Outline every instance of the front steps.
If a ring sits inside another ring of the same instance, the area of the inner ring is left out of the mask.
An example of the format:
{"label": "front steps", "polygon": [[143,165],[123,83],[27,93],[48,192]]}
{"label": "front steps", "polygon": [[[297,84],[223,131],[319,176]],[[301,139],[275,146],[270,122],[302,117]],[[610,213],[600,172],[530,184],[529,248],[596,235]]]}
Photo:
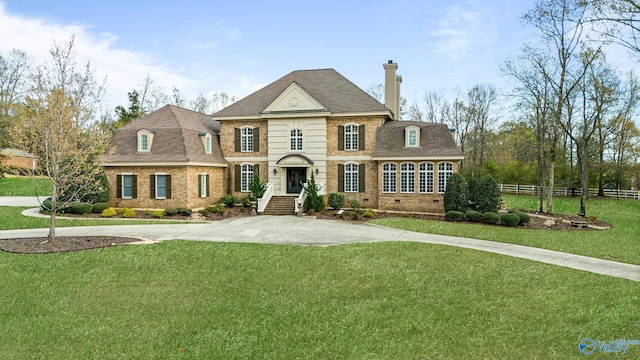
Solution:
{"label": "front steps", "polygon": [[272,196],[272,197],[264,212],[261,214],[268,215],[295,215],[295,196]]}

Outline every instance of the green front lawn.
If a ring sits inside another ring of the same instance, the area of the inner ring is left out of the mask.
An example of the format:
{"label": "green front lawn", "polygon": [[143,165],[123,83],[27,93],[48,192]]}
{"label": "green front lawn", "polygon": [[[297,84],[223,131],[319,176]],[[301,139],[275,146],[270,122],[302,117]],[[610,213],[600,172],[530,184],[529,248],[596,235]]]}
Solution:
{"label": "green front lawn", "polygon": [[[584,359],[577,346],[585,336],[598,340],[637,339],[640,332],[640,283],[530,261],[461,248],[415,243],[376,243],[326,247],[317,247],[172,241],[153,245],[116,247],[80,252],[42,255],[20,255],[0,252],[0,358],[89,359],[155,358],[162,359],[224,359],[231,358],[274,359],[312,358],[317,359],[452,359],[472,358],[547,359]],[[640,358],[640,345],[630,348],[625,357]]]}
{"label": "green front lawn", "polygon": [[[13,177],[7,177],[5,178],[0,178],[0,196],[49,196],[51,191],[51,183],[49,179],[43,178]],[[36,194],[36,185],[40,192]]]}
{"label": "green front lawn", "polygon": [[[636,264],[640,264],[640,200],[630,200],[601,199],[589,199],[587,205],[587,214],[612,224],[612,228],[608,230],[596,231],[577,231],[535,230],[497,226],[487,226],[478,224],[456,223],[405,218],[389,218],[373,220],[373,223],[391,227],[420,232],[488,240],[518,244],[611,260]],[[537,203],[535,197],[524,195],[503,195],[508,207],[514,209],[537,210]],[[554,208],[557,213],[571,214],[577,212],[579,208],[579,198],[555,198],[554,203]]]}

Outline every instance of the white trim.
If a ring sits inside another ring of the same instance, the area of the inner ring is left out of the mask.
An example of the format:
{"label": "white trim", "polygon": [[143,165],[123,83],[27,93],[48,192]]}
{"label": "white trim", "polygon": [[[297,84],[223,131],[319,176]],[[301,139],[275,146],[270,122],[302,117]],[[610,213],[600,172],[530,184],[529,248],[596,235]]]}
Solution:
{"label": "white trim", "polygon": [[[166,195],[167,193],[167,180],[166,176],[169,174],[165,173],[154,173],[154,191],[155,189],[154,199],[158,199],[163,200],[167,199]],[[158,176],[163,176],[165,180],[165,184],[164,186],[165,192],[165,196],[163,197],[159,197],[158,194],[158,188],[159,190],[158,183]]]}
{"label": "white trim", "polygon": [[189,161],[185,162],[142,162],[129,161],[125,162],[117,162],[101,163],[101,166],[106,167],[145,167],[172,166],[178,167],[191,166],[214,167],[228,167],[228,163],[220,163],[198,162],[193,162]]}
{"label": "white trim", "polygon": [[[209,190],[207,186],[207,177],[210,176],[206,173],[201,173],[197,176],[199,177],[199,181],[202,181],[202,183],[198,190],[200,199],[201,198],[205,198],[208,197],[209,193]],[[205,176],[204,181],[200,180],[202,179],[202,176]],[[204,188],[204,192],[202,191]]]}
{"label": "white trim", "polygon": [[387,116],[391,117],[391,111],[377,111],[373,112],[355,112],[335,113],[331,113],[332,118],[333,117],[358,117],[379,116]]}
{"label": "white trim", "polygon": [[[406,127],[405,128],[405,144],[405,148],[419,148],[420,146],[420,135],[421,128],[416,125],[410,125]],[[410,137],[409,136],[412,131],[415,131],[416,137],[416,144],[414,145],[410,145],[409,142]]]}
{"label": "white trim", "polygon": [[244,115],[232,116],[216,117],[212,117],[212,120],[217,121],[223,121],[227,120],[231,121],[236,120],[262,120],[262,118],[259,114],[256,114],[252,115]]}
{"label": "white trim", "polygon": [[435,156],[437,155],[429,156],[404,156],[398,155],[400,156],[385,156],[379,157],[375,156],[371,157],[372,160],[381,161],[409,161],[413,160],[424,161],[447,161],[464,160],[464,156]]}
{"label": "white trim", "polygon": [[226,157],[225,159],[229,162],[261,162],[268,161],[268,157]]}
{"label": "white trim", "polygon": [[223,117],[212,117],[212,120],[217,121],[249,120],[263,120],[275,118],[283,118],[298,117],[302,118],[313,117],[330,117],[334,118],[347,117],[359,117],[380,116],[392,118],[391,111],[356,112],[343,112],[345,113],[335,112],[337,113],[326,111],[328,112],[312,112],[278,113],[257,114],[249,115],[221,116]]}
{"label": "white trim", "polygon": [[[251,153],[255,152],[254,129],[257,128],[247,125],[239,128],[240,130],[240,152],[245,153]],[[247,129],[251,129],[251,135],[245,133]],[[245,143],[243,143],[243,139],[246,139]]]}
{"label": "white trim", "polygon": [[[117,189],[120,191],[120,197],[123,199],[133,199],[133,173],[121,173],[118,175],[122,176],[121,185],[121,189]],[[124,180],[124,176],[128,176],[131,177],[131,196],[125,197],[124,192],[125,187]]]}
{"label": "white trim", "polygon": [[[147,129],[141,129],[136,132],[137,138],[137,153],[142,153],[146,154],[151,152],[152,145],[153,139],[154,136],[152,132]],[[147,148],[143,150],[141,147],[142,143],[141,139],[143,135],[145,135],[147,140]]]}
{"label": "white trim", "polygon": [[[344,192],[347,193],[358,193],[359,191],[360,183],[359,185],[360,172],[359,174],[360,168],[360,164],[356,162],[351,161],[344,164],[343,163],[344,169]],[[354,171],[350,171],[351,174],[355,173],[355,180],[356,188],[354,192],[353,188],[351,191],[347,190],[347,165],[355,165],[356,170]]]}
{"label": "white trim", "polygon": [[368,161],[375,160],[370,156],[360,155],[362,156],[330,156],[326,157],[327,162],[328,161]]}
{"label": "white trim", "polygon": [[[397,163],[393,162],[386,162],[381,164],[382,168],[381,170],[382,176],[382,184],[381,188],[383,194],[393,194],[397,193],[397,183],[398,177],[397,170],[398,166]],[[389,188],[393,187],[393,191],[389,190],[390,191],[385,191],[385,174],[387,174],[388,173],[390,178],[392,174],[393,176],[395,181],[393,182],[389,181]],[[395,169],[393,170],[385,170],[385,165],[393,165]]]}

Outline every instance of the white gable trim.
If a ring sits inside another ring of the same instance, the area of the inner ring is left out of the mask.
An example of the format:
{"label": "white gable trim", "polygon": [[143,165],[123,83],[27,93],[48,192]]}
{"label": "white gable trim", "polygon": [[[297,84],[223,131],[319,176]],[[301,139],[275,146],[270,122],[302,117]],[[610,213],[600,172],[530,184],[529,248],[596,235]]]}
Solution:
{"label": "white gable trim", "polygon": [[327,108],[314,98],[295,82],[293,82],[269,105],[265,109],[262,114],[266,113],[299,112],[303,111],[306,112],[310,111],[319,112],[327,112]]}

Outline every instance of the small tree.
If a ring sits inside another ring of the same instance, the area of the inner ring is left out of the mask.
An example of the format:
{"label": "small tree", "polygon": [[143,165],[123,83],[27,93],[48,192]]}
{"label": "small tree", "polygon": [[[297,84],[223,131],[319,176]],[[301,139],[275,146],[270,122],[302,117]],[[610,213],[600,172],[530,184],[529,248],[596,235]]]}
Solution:
{"label": "small tree", "polygon": [[263,196],[266,191],[266,183],[262,182],[258,173],[254,173],[254,175],[253,179],[250,183],[249,185],[249,189],[251,192],[253,199],[251,200],[256,200],[262,198]]}
{"label": "small tree", "polygon": [[303,186],[306,193],[307,194],[306,205],[307,210],[313,210],[316,212],[320,212],[324,210],[324,206],[322,198],[318,193],[320,189],[315,182],[315,177],[312,171],[309,179]]}
{"label": "small tree", "polygon": [[446,212],[453,211],[457,211],[463,213],[467,210],[469,195],[467,185],[463,176],[458,173],[454,173],[448,179],[444,196],[444,206]]}
{"label": "small tree", "polygon": [[98,174],[100,167],[92,164],[93,159],[104,151],[104,142],[92,122],[103,92],[103,86],[96,81],[93,71],[88,63],[81,71],[76,67],[73,37],[64,45],[55,42],[50,52],[52,62],[37,69],[34,74],[33,85],[25,98],[25,106],[21,116],[23,120],[23,125],[15,129],[16,133],[15,139],[19,147],[38,156],[40,169],[51,181],[51,207],[48,240],[52,242],[55,238],[55,221],[56,211],[81,193],[85,188],[96,184],[99,180]]}
{"label": "small tree", "polygon": [[497,213],[502,200],[499,186],[493,177],[486,175],[479,179],[475,188],[475,194],[473,197],[475,200],[477,210],[482,213],[489,212]]}

